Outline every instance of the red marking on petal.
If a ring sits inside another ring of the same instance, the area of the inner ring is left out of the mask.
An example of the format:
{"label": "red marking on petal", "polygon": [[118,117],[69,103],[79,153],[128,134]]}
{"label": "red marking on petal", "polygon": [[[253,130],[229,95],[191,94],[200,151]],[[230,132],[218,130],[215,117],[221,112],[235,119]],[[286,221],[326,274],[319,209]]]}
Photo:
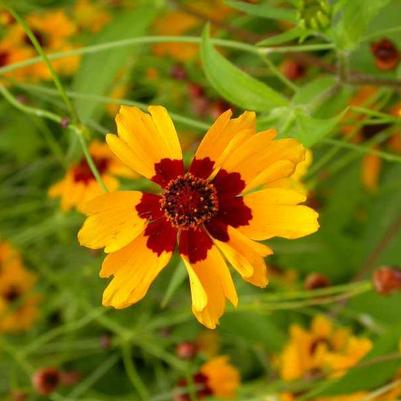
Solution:
{"label": "red marking on petal", "polygon": [[170,252],[174,251],[176,245],[177,239],[177,231],[164,217],[151,223],[146,227],[145,232],[145,236],[148,236],[147,247],[153,251],[159,256],[161,255],[163,251]]}
{"label": "red marking on petal", "polygon": [[208,250],[212,248],[213,242],[209,236],[203,228],[194,228],[180,231],[179,242],[179,248],[180,254],[188,257],[190,263],[195,263],[200,261],[206,259]]}
{"label": "red marking on petal", "polygon": [[242,197],[220,197],[219,200],[219,210],[215,218],[226,224],[236,227],[247,225],[252,218],[251,209],[245,205]]}
{"label": "red marking on petal", "polygon": [[225,223],[221,221],[216,218],[215,218],[208,222],[205,226],[210,235],[214,238],[220,241],[224,242],[228,242],[229,240],[228,230],[227,229],[228,225]]}
{"label": "red marking on petal", "polygon": [[189,172],[195,176],[206,179],[210,176],[213,171],[214,163],[209,157],[205,158],[199,159],[194,158],[189,169]]}
{"label": "red marking on petal", "polygon": [[233,196],[240,194],[245,187],[245,181],[242,179],[240,174],[236,172],[232,173],[228,173],[226,170],[222,169],[218,173],[212,182],[212,183],[216,188],[217,192],[225,197],[230,195]]}
{"label": "red marking on petal", "polygon": [[160,200],[161,200],[161,196],[155,194],[147,193],[143,193],[141,200],[136,207],[138,214],[141,218],[149,220],[150,222],[163,218],[164,214],[161,209]]}
{"label": "red marking on petal", "polygon": [[[72,168],[72,172],[73,178],[75,182],[81,182],[87,185],[90,181],[95,180],[95,178],[86,160],[82,159],[79,163]],[[93,158],[94,163],[100,175],[104,174],[107,170],[109,166],[109,160],[106,158]]]}
{"label": "red marking on petal", "polygon": [[164,187],[168,185],[170,181],[176,178],[180,175],[184,175],[184,166],[182,160],[165,158],[161,160],[155,164],[155,170],[156,174],[152,177],[152,181],[158,184],[162,187]]}

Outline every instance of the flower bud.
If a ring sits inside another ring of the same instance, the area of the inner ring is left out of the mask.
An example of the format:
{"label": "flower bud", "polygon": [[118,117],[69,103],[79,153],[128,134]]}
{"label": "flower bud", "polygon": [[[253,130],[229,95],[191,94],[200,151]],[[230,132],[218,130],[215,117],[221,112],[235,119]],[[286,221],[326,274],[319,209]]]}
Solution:
{"label": "flower bud", "polygon": [[307,290],[313,290],[326,287],[330,285],[330,281],[327,276],[324,275],[320,273],[310,273],[306,278],[304,284],[304,288]]}
{"label": "flower bud", "polygon": [[32,383],[36,391],[41,395],[48,395],[54,392],[59,386],[61,382],[61,372],[55,368],[50,367],[46,368],[42,368],[37,370],[34,374],[32,378]]}
{"label": "flower bud", "polygon": [[373,275],[373,284],[376,291],[380,294],[387,295],[401,290],[401,269],[397,267],[386,266],[382,266],[375,271]]}
{"label": "flower bud", "polygon": [[280,68],[281,72],[284,74],[287,79],[292,80],[297,80],[303,77],[304,77],[306,71],[305,66],[301,63],[294,60],[288,59],[286,59],[281,63]]}
{"label": "flower bud", "polygon": [[198,351],[198,347],[195,343],[189,342],[182,342],[177,345],[176,350],[176,354],[179,358],[189,360],[189,359],[193,359],[196,355]]}
{"label": "flower bud", "polygon": [[371,44],[371,51],[374,57],[377,68],[384,70],[391,70],[396,68],[399,62],[400,56],[398,50],[392,41],[386,38],[384,38]]}

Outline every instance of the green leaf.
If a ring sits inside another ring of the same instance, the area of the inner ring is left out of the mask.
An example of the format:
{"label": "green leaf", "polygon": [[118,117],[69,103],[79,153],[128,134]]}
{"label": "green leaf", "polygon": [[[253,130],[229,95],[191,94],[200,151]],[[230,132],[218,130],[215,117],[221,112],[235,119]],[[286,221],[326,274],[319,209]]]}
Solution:
{"label": "green leaf", "polygon": [[257,46],[270,46],[277,45],[291,41],[300,38],[304,38],[308,36],[310,32],[310,31],[303,28],[297,26],[289,30],[279,34],[272,36],[261,41],[257,43]]}
{"label": "green leaf", "polygon": [[[82,61],[73,83],[73,90],[77,92],[94,95],[106,95],[110,91],[113,80],[120,69],[124,67],[130,58],[135,55],[138,48],[123,47],[125,48],[112,49],[94,54],[89,54],[84,57]],[[102,43],[120,40],[142,35],[145,33],[155,14],[155,10],[152,6],[146,5],[129,12],[125,12],[114,18],[113,23],[100,32],[93,40],[92,45]],[[91,118],[98,119],[101,114],[103,106],[95,102],[89,102],[84,99],[76,99],[75,105],[82,120],[86,121]]]}
{"label": "green leaf", "polygon": [[391,329],[378,339],[373,348],[361,362],[362,366],[353,368],[348,371],[346,375],[325,388],[323,391],[319,392],[319,396],[330,396],[342,394],[347,394],[359,391],[366,391],[371,389],[378,388],[386,383],[390,378],[391,380],[399,368],[400,363],[400,359],[392,360],[369,364],[369,361],[374,361],[383,356],[397,352],[400,338],[401,324],[396,324]]}
{"label": "green leaf", "polygon": [[162,308],[166,307],[168,303],[171,299],[174,294],[185,280],[187,277],[187,272],[183,262],[181,260],[176,267],[175,265],[175,269],[173,274],[168,285],[166,292],[162,300],[161,304]]}
{"label": "green leaf", "polygon": [[292,104],[296,105],[300,105],[304,106],[314,101],[317,96],[333,87],[337,81],[336,77],[325,75],[324,76],[320,76],[310,81],[298,89],[294,96],[292,100]]}
{"label": "green leaf", "polygon": [[201,58],[206,77],[219,94],[232,103],[244,109],[259,111],[267,111],[275,107],[283,106],[288,104],[288,100],[277,92],[239,69],[223,57],[219,52],[215,50],[211,43],[208,26],[203,32],[201,48]]}
{"label": "green leaf", "polygon": [[224,3],[231,7],[244,12],[250,15],[265,18],[277,20],[283,20],[292,22],[296,22],[297,18],[296,11],[290,9],[273,7],[265,3],[263,4],[251,4],[240,1],[226,0]]}
{"label": "green leaf", "polygon": [[341,18],[334,31],[334,34],[338,47],[349,50],[355,47],[366,31],[370,22],[391,0],[343,0],[340,4],[340,10]]}

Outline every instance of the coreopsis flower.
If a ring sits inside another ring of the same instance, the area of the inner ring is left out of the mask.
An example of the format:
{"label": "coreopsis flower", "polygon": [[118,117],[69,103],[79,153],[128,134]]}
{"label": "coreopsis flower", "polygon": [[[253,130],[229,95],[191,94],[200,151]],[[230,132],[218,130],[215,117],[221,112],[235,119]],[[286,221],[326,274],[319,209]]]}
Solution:
{"label": "coreopsis flower", "polygon": [[377,67],[382,70],[390,70],[394,69],[399,65],[400,55],[398,50],[394,43],[390,40],[386,38],[383,38],[378,41],[371,44],[371,51],[375,59],[375,63]]}
{"label": "coreopsis flower", "polygon": [[290,339],[288,343],[284,348],[279,358],[279,368],[281,378],[285,380],[294,380],[309,376],[317,373],[326,374],[330,377],[336,377],[340,376],[357,363],[365,355],[369,352],[372,346],[371,341],[365,338],[360,338],[352,335],[350,331],[344,328],[335,328],[329,319],[321,315],[317,315],[312,322],[310,330],[306,330],[297,324],[290,327]]}
{"label": "coreopsis flower", "polygon": [[[31,14],[26,17],[26,21],[44,51],[48,54],[64,51],[72,50],[74,47],[71,40],[76,31],[76,25],[67,16],[63,10],[53,10],[48,12]],[[18,46],[23,48],[27,56],[26,58],[31,58],[37,55],[35,50],[31,41],[23,29],[19,24],[14,24],[9,30],[6,38],[14,43],[18,43]],[[68,75],[74,73],[78,66],[79,60],[78,56],[73,56],[51,61],[52,65],[58,73]],[[31,79],[50,79],[51,75],[46,65],[42,62],[30,66],[23,69]]]}
{"label": "coreopsis flower", "polygon": [[110,21],[111,17],[106,8],[102,3],[96,2],[88,0],[77,0],[74,6],[74,20],[80,28],[95,33],[99,31]]}
{"label": "coreopsis flower", "polygon": [[26,270],[18,253],[11,245],[6,242],[0,242],[0,332],[14,332],[28,329],[32,326],[38,315],[38,308],[37,306],[39,298],[37,294],[33,293],[33,289],[36,279],[34,274]]}
{"label": "coreopsis flower", "polygon": [[[75,207],[79,210],[88,201],[100,195],[103,191],[97,182],[85,158],[82,158],[79,162],[70,167],[63,179],[50,187],[48,195],[52,198],[61,198],[61,207],[65,212]],[[106,144],[94,140],[89,147],[89,151],[103,181],[106,187],[110,190],[114,190],[118,188],[119,184],[117,177],[132,177],[133,175],[130,170],[123,165],[112,153]]]}
{"label": "coreopsis flower", "polygon": [[[235,397],[238,388],[240,384],[240,376],[238,371],[229,361],[227,357],[223,356],[219,356],[213,358],[202,365],[198,372],[193,377],[193,381],[196,387],[196,393],[197,399],[200,399],[211,396],[223,399],[231,399]],[[179,393],[174,399],[174,401],[188,401],[191,399],[188,393]],[[178,385],[178,389],[186,388],[188,384],[186,380],[182,380]]]}
{"label": "coreopsis flower", "polygon": [[93,249],[104,248],[107,254],[100,272],[101,277],[115,276],[103,294],[103,304],[117,308],[127,307],[141,300],[158,274],[169,262],[176,245],[186,267],[191,285],[193,313],[200,322],[210,328],[215,328],[224,311],[227,298],[234,306],[239,302],[226,259],[246,281],[264,288],[268,282],[264,257],[273,253],[269,246],[256,242],[277,236],[292,239],[314,233],[318,228],[316,211],[299,204],[305,201],[305,195],[291,189],[276,188],[274,183],[292,174],[296,167],[305,157],[305,148],[294,139],[275,140],[276,133],[273,129],[256,133],[255,112],[245,112],[239,118],[231,119],[231,111],[224,112],[210,128],[201,143],[189,168],[184,168],[181,148],[173,123],[164,107],[150,106],[148,115],[135,107],[122,106],[116,118],[118,135],[107,134],[106,140],[114,154],[130,168],[159,186],[158,192],[120,191],[103,194],[85,205],[81,210],[89,216],[78,235],[80,244]]}

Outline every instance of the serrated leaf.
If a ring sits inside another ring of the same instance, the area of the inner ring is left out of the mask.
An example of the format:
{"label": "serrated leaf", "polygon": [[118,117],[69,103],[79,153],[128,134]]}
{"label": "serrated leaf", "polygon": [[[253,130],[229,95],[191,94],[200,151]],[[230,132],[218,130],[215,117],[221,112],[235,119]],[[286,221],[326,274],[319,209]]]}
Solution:
{"label": "serrated leaf", "polygon": [[[75,77],[73,84],[73,90],[82,93],[96,95],[106,95],[110,89],[113,81],[119,71],[135,53],[138,48],[124,47],[87,55],[82,59],[80,67]],[[125,12],[114,18],[113,23],[108,26],[95,37],[92,44],[97,44],[126,39],[142,35],[145,33],[155,14],[155,10],[151,5],[146,5],[135,9],[129,12]],[[95,102],[89,102],[84,99],[75,99],[75,105],[81,118],[84,122],[91,118],[96,120],[99,116],[103,106]]]}
{"label": "serrated leaf", "polygon": [[296,22],[296,10],[294,10],[283,8],[279,8],[271,6],[265,3],[263,4],[251,4],[240,1],[226,0],[225,4],[231,7],[244,12],[250,15],[265,18],[277,20],[281,21],[283,20],[291,22]]}
{"label": "serrated leaf", "polygon": [[242,71],[222,56],[213,46],[210,40],[209,30],[207,26],[202,34],[201,55],[202,63],[206,76],[211,84],[221,96],[230,102],[244,109],[259,111],[267,111],[275,107],[284,106],[289,103],[287,99],[263,83],[259,81]]}

